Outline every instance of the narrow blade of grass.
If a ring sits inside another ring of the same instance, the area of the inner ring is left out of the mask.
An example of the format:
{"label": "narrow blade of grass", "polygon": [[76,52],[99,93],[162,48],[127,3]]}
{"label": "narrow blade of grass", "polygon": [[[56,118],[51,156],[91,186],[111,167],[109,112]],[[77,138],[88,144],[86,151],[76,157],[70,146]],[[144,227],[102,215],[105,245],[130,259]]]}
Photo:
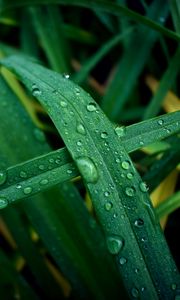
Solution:
{"label": "narrow blade of grass", "polygon": [[178,192],[169,197],[159,205],[156,208],[156,213],[159,219],[161,219],[163,217],[168,215],[174,211],[178,208],[180,207],[180,191]]}
{"label": "narrow blade of grass", "polygon": [[171,87],[176,78],[178,73],[180,69],[180,47],[178,47],[175,54],[171,60],[169,66],[163,76],[161,80],[157,91],[154,96],[151,100],[144,114],[143,119],[147,119],[152,117],[158,114],[159,110],[160,112],[161,105],[167,93]]}
{"label": "narrow blade of grass", "polygon": [[[117,135],[112,125],[91,97],[79,87],[70,82],[67,78],[36,64],[26,60],[26,68],[24,59],[19,57],[12,57],[3,61],[4,65],[9,68],[17,74],[25,85],[37,98],[44,105],[60,133],[66,145],[77,165],[83,177],[90,194],[98,217],[106,236],[108,249],[115,259],[118,267],[130,296],[131,297],[135,294],[143,299],[169,299],[179,294],[179,274],[168,249],[165,239],[158,223],[145,186],[140,178],[123,146],[117,142]],[[79,133],[77,129],[77,123],[83,124],[85,130],[85,134]],[[177,287],[176,292],[170,288],[173,283],[177,283]],[[128,185],[127,183],[127,174],[133,175]],[[134,272],[134,268],[138,268],[139,272],[139,276]],[[121,264],[123,258],[126,264]],[[164,253],[160,257],[159,253]],[[81,110],[78,109],[81,104]]]}

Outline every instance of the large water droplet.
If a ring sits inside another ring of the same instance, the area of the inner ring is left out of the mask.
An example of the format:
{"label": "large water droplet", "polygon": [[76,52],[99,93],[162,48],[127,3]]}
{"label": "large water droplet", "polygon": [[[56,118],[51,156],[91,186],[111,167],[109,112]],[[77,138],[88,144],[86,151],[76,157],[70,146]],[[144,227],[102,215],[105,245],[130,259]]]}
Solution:
{"label": "large water droplet", "polygon": [[127,263],[127,259],[124,257],[120,257],[119,262],[122,266],[123,265]]}
{"label": "large water droplet", "polygon": [[141,182],[140,185],[140,190],[143,192],[147,192],[148,191],[148,187],[146,183],[145,182]]}
{"label": "large water droplet", "polygon": [[40,96],[42,92],[41,91],[37,86],[38,85],[34,84],[32,86],[32,95],[35,97],[39,96],[39,94]]}
{"label": "large water droplet", "polygon": [[126,170],[129,169],[130,165],[130,162],[128,161],[123,161],[121,164],[122,168]]}
{"label": "large water droplet", "polygon": [[131,293],[134,298],[138,298],[139,296],[139,292],[136,288],[132,288]]}
{"label": "large water droplet", "polygon": [[7,178],[7,174],[6,171],[0,171],[0,185],[1,185],[5,182]]}
{"label": "large water droplet", "polygon": [[47,184],[48,184],[49,180],[48,182],[48,179],[43,179],[38,183],[41,183],[39,184],[43,186]]}
{"label": "large water droplet", "polygon": [[126,187],[125,192],[127,196],[132,197],[133,197],[135,193],[135,189],[132,187]]}
{"label": "large water droplet", "polygon": [[27,195],[31,193],[32,191],[32,187],[28,186],[29,187],[25,187],[23,191],[25,195],[26,194]]}
{"label": "large water droplet", "polygon": [[123,137],[125,134],[125,126],[118,126],[115,128],[115,132],[119,137]]}
{"label": "large water droplet", "polygon": [[87,106],[87,110],[90,112],[96,111],[96,104],[94,103],[89,103]]}
{"label": "large water droplet", "polygon": [[2,197],[0,197],[0,209],[2,209],[8,206],[8,200],[6,198]]}
{"label": "large water droplet", "polygon": [[106,139],[108,136],[107,132],[102,132],[101,134],[101,138]]}
{"label": "large water droplet", "polygon": [[24,171],[20,171],[20,177],[23,178],[27,178],[27,173]]}
{"label": "large water droplet", "polygon": [[136,227],[142,227],[144,225],[144,221],[143,220],[139,218],[140,219],[137,219],[134,223]]}
{"label": "large water droplet", "polygon": [[93,183],[97,182],[99,175],[98,177],[98,172],[96,167],[93,161],[88,157],[79,157],[76,161],[78,167],[80,171],[80,172],[84,178],[88,183]]}
{"label": "large water droplet", "polygon": [[83,135],[86,135],[86,130],[83,124],[79,123],[78,123],[76,128],[77,132]]}
{"label": "large water droplet", "polygon": [[110,211],[112,209],[113,205],[111,202],[107,202],[106,204],[105,202],[105,207],[106,211]]}
{"label": "large water droplet", "polygon": [[107,240],[107,246],[110,253],[114,255],[119,253],[120,251],[123,247],[123,239],[121,237],[117,236],[112,236],[114,237],[108,237]]}

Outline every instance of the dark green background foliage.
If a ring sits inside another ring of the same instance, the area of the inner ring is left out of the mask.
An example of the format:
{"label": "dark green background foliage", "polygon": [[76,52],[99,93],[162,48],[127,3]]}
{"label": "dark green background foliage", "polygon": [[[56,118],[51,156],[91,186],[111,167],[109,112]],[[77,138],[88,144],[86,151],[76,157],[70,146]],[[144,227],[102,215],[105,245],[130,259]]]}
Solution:
{"label": "dark green background foliage", "polygon": [[178,190],[180,113],[178,77],[180,64],[180,5],[178,0],[166,1],[161,0],[147,1],[60,0],[0,0],[0,71],[0,220],[0,299],[46,299],[117,299],[180,300],[179,254],[178,243],[180,194]]}

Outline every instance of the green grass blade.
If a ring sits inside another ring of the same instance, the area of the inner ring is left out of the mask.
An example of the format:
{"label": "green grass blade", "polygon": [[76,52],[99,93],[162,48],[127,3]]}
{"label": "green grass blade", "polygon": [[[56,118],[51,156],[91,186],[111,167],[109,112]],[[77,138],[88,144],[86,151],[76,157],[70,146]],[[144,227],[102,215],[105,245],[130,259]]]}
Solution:
{"label": "green grass blade", "polygon": [[[94,221],[87,211],[80,196],[75,195],[73,199],[78,202],[72,201],[72,197],[68,198],[63,196],[61,193],[62,186],[57,189],[52,190],[47,194],[39,195],[34,198],[28,199],[23,204],[26,215],[31,220],[33,228],[35,227],[44,244],[60,269],[65,276],[70,281],[73,292],[77,297],[86,299],[90,295],[94,299],[109,299],[111,294],[116,300],[120,292],[121,285],[108,254],[103,245],[104,240],[102,234],[96,232],[97,226],[94,226]],[[0,111],[1,115],[0,138],[1,170],[11,165],[50,151],[50,147],[47,144],[43,133],[34,126],[18,100],[1,77],[0,79],[1,107]],[[72,187],[66,184],[64,188],[70,196],[72,193]],[[108,273],[112,274],[107,284]],[[12,131],[12,134],[5,135],[4,133]],[[17,146],[17,142],[22,144],[20,148]],[[69,220],[74,220],[74,227]],[[66,219],[65,210],[69,213]],[[16,185],[17,191],[20,185]],[[91,231],[91,235],[86,234]],[[10,115],[7,121],[7,115]],[[91,260],[93,257],[93,265]],[[97,237],[99,241],[97,244]]]}
{"label": "green grass blade", "polygon": [[61,28],[61,24],[62,22],[60,13],[58,9],[55,5],[53,6],[48,5],[44,7],[35,7],[28,9],[30,10],[35,29],[38,35],[41,44],[43,48],[51,66],[55,71],[63,73],[69,72],[70,66],[70,57],[68,54],[69,50],[66,39],[64,36],[64,32]]}
{"label": "green grass blade", "polygon": [[180,191],[178,192],[169,197],[156,207],[156,213],[159,219],[161,219],[163,217],[168,215],[180,207]]}
{"label": "green grass blade", "polygon": [[[146,189],[124,148],[117,140],[117,135],[112,125],[91,97],[79,87],[75,85],[66,78],[50,70],[19,57],[12,57],[3,61],[3,64],[17,74],[25,85],[38,99],[44,106],[53,120],[84,179],[91,196],[98,217],[106,236],[108,249],[115,259],[119,270],[123,277],[124,282],[131,297],[135,295],[143,299],[170,299],[180,294],[179,279],[179,274],[171,256],[157,220]],[[85,135],[79,133],[76,129],[79,122],[83,123],[86,130]],[[128,186],[127,184],[127,174],[133,174]],[[171,289],[171,285],[177,282],[177,287],[176,291]],[[138,277],[134,270],[138,269]],[[81,110],[78,109],[81,104]]]}
{"label": "green grass blade", "polygon": [[179,22],[180,14],[180,4],[178,0],[171,0],[170,3],[172,17],[175,29],[176,29],[177,33],[180,33],[180,20]]}
{"label": "green grass blade", "polygon": [[164,98],[174,82],[180,69],[180,48],[179,46],[175,53],[170,62],[169,66],[163,76],[161,80],[157,91],[154,96],[151,100],[144,114],[143,119],[147,119],[157,115],[160,110],[162,102],[163,102]]}
{"label": "green grass blade", "polygon": [[[29,197],[29,194],[24,192],[28,186],[34,185],[30,195],[33,195],[46,190],[57,184],[74,178],[80,174],[66,148],[63,148],[34,158],[4,170],[7,177],[7,180],[0,186],[1,196],[8,198],[8,204],[14,203],[15,201]],[[175,112],[169,114],[157,117],[151,120],[144,121],[127,127],[119,126],[115,127],[116,132],[119,137],[119,141],[125,147],[126,151],[131,152],[135,151],[139,149],[176,133],[180,131],[180,123],[178,122],[180,117],[180,112]],[[157,175],[160,181],[152,179],[152,184],[158,184],[166,173],[167,172],[161,172],[162,176],[150,172],[145,180],[151,188],[151,175],[157,179]],[[172,169],[178,158],[178,150],[176,150],[177,154],[174,155],[174,150],[166,155],[169,157],[165,159],[165,164],[170,161],[173,163],[167,167]],[[17,185],[22,187],[17,191]],[[164,159],[162,162],[162,169],[164,165]],[[82,124],[79,128],[82,130]],[[157,168],[155,168],[156,172]]]}
{"label": "green grass blade", "polygon": [[9,9],[16,7],[28,5],[43,4],[57,4],[72,5],[89,8],[92,9],[98,9],[98,10],[106,12],[119,16],[123,15],[128,17],[133,20],[139,22],[144,25],[148,26],[150,28],[178,41],[180,40],[180,35],[168,29],[147,17],[145,17],[131,10],[124,6],[108,1],[91,0],[90,2],[87,0],[74,0],[72,3],[72,0],[15,0],[17,1],[11,0],[2,0],[0,4],[0,12]]}
{"label": "green grass blade", "polygon": [[0,291],[1,299],[6,300],[14,299],[15,298],[19,297],[23,299],[32,300],[39,300],[39,298],[31,288],[26,280],[17,272],[13,266],[11,261],[8,257],[3,251],[4,250],[0,249],[0,267],[1,265],[0,272],[0,279],[1,277],[0,284]]}
{"label": "green grass blade", "polygon": [[[137,82],[137,79],[140,75],[143,69],[152,50],[154,44],[159,37],[158,33],[143,27],[139,25],[134,35],[133,35],[130,43],[128,49],[126,49],[119,62],[117,68],[116,72],[114,76],[107,89],[105,96],[103,97],[101,105],[106,114],[113,120],[118,121],[121,119],[121,113],[132,92],[134,87]],[[157,21],[162,15],[165,19],[168,14],[168,8],[167,4],[162,0],[158,1],[153,1],[148,11],[148,15],[155,18]]]}
{"label": "green grass blade", "polygon": [[101,59],[117,45],[126,37],[133,32],[133,28],[131,27],[124,31],[124,32],[117,35],[104,44],[95,54],[84,63],[79,72],[72,77],[72,80],[77,83],[79,84],[83,82],[91,71]]}

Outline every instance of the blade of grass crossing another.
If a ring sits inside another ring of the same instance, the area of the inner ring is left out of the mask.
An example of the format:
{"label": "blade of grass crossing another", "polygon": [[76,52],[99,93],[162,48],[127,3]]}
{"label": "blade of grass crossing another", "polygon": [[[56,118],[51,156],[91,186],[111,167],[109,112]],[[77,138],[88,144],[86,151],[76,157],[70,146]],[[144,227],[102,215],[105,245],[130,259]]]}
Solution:
{"label": "blade of grass crossing another", "polygon": [[[97,214],[106,236],[108,250],[114,257],[130,296],[131,297],[135,295],[143,299],[169,299],[180,295],[180,289],[179,284],[180,280],[178,272],[167,246],[148,196],[146,187],[137,173],[127,153],[122,145],[117,142],[117,135],[112,125],[91,97],[79,87],[75,85],[66,78],[61,76],[56,73],[36,64],[26,61],[26,69],[24,59],[19,57],[12,57],[3,61],[3,64],[14,72],[20,77],[22,81],[38,100],[44,105],[64,140],[69,151],[76,163],[90,193]],[[79,123],[83,126],[85,131],[80,134],[76,128]],[[177,283],[176,290],[171,289],[171,285]],[[137,275],[135,271],[136,267],[139,270]],[[128,182],[127,181],[127,177],[131,177]],[[159,254],[163,252],[163,256]]]}

